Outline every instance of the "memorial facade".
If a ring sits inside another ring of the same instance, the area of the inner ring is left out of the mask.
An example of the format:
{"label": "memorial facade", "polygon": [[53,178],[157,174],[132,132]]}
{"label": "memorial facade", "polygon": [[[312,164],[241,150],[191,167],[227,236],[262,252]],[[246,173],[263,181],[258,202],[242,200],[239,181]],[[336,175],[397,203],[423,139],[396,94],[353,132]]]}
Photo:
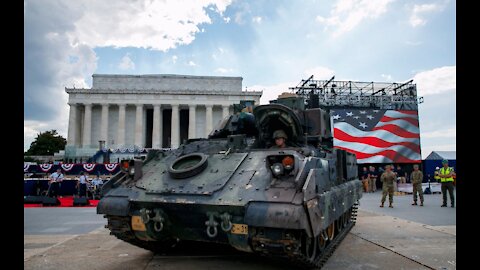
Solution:
{"label": "memorial facade", "polygon": [[183,75],[113,75],[93,74],[92,89],[80,88],[64,88],[69,96],[68,103],[70,107],[67,143],[65,150],[65,159],[92,156],[101,146],[107,149],[137,149],[152,148],[156,149],[167,148],[176,148],[187,139],[194,138],[206,138],[216,124],[224,118],[233,113],[233,104],[237,104],[241,101],[252,101],[256,104],[260,103],[261,91],[242,91],[242,77],[197,76]]}

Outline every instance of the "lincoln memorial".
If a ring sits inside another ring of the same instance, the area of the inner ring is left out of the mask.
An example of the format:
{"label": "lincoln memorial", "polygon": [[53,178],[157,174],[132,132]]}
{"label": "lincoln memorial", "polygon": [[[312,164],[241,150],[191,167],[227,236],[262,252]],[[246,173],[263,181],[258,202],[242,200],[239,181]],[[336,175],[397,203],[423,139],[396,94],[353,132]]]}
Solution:
{"label": "lincoln memorial", "polygon": [[93,74],[92,89],[78,88],[64,88],[69,96],[68,103],[70,107],[67,144],[65,151],[65,158],[90,157],[98,151],[101,144],[106,149],[137,149],[152,148],[156,149],[165,148],[176,148],[187,139],[194,138],[206,138],[216,124],[225,117],[233,113],[233,104],[237,104],[241,101],[252,101],[258,105],[262,91],[242,91],[242,77],[197,76],[181,75],[113,75]]}

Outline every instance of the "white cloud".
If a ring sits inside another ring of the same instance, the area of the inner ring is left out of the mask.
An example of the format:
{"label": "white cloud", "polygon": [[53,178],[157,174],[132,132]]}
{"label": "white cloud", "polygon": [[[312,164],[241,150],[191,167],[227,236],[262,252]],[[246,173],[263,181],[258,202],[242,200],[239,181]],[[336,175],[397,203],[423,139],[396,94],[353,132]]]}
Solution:
{"label": "white cloud", "polygon": [[448,0],[447,0],[442,3],[434,2],[436,3],[426,4],[414,5],[412,12],[409,19],[409,22],[412,27],[422,26],[426,24],[428,20],[424,19],[424,16],[429,13],[442,11],[445,7],[448,2]]}
{"label": "white cloud", "polygon": [[212,58],[215,60],[220,60],[221,58],[220,59],[219,54],[220,56],[225,54],[227,51],[227,50],[221,47],[219,47],[218,50],[218,55],[217,52],[215,52],[212,54]]}
{"label": "white cloud", "polygon": [[225,17],[223,18],[226,23],[229,23],[231,19],[230,17]]}
{"label": "white cloud", "polygon": [[173,64],[175,64],[178,58],[175,54],[174,56],[173,54],[172,59]]}
{"label": "white cloud", "polygon": [[189,66],[193,66],[191,67],[196,66],[196,63],[192,61],[190,61],[186,64]]}
{"label": "white cloud", "polygon": [[69,113],[67,109],[66,114],[65,114],[56,119],[49,121],[44,121],[24,120],[24,152],[28,150],[31,144],[35,139],[39,133],[44,132],[55,129],[59,135],[67,139],[68,119]]}
{"label": "white cloud", "polygon": [[[269,101],[277,98],[281,93],[285,92],[292,93],[292,91],[288,88],[297,86],[300,83],[297,81],[290,82],[282,82],[277,84],[271,85],[256,85],[247,87],[249,90],[260,91],[264,91],[260,100],[260,104],[269,104]],[[326,67],[318,66],[304,70],[304,74],[308,77],[314,75],[314,80],[330,79],[334,75],[334,71]]]}
{"label": "white cloud", "polygon": [[288,92],[291,93],[291,90],[289,90],[289,87],[293,87],[297,85],[299,83],[297,82],[284,82],[279,84],[271,85],[256,85],[249,87],[248,86],[248,90],[255,91],[263,91],[263,93],[260,100],[260,104],[269,104],[269,101],[272,100],[276,99],[280,94],[284,92]]}
{"label": "white cloud", "polygon": [[234,15],[234,22],[237,24],[242,25],[246,23],[251,20],[253,21],[251,22],[255,22],[253,18],[252,11],[250,4],[246,1],[237,1],[236,6],[237,10]]}
{"label": "white cloud", "polygon": [[308,69],[307,68],[304,72],[305,75],[309,77],[312,75],[314,75],[314,79],[318,80],[327,79],[327,80],[331,78],[331,77],[335,75],[334,71],[326,67],[324,67],[318,66],[320,67],[315,67]]}
{"label": "white cloud", "polygon": [[392,76],[389,74],[381,74],[381,77],[386,81],[387,81],[391,82],[392,80]]}
{"label": "white cloud", "polygon": [[418,41],[405,41],[406,44],[410,46],[418,46],[422,44],[424,42]]}
{"label": "white cloud", "polygon": [[205,9],[210,6],[215,6],[214,11],[222,14],[231,2],[230,0],[213,0],[203,1],[189,0],[179,1],[175,0],[157,1],[115,1],[109,2],[92,0],[87,4],[68,1],[68,5],[82,16],[75,23],[76,28],[68,33],[72,44],[79,43],[84,43],[94,47],[112,46],[117,47],[128,47],[149,48],[162,51],[174,48],[178,45],[189,44],[195,39],[195,34],[200,31],[198,25],[212,22]]}
{"label": "white cloud", "polygon": [[244,20],[243,19],[244,13],[242,12],[237,12],[235,13],[235,17],[234,19],[235,23],[239,24],[240,25],[244,24]]}
{"label": "white cloud", "polygon": [[123,70],[135,69],[135,64],[130,57],[130,54],[128,53],[124,56],[123,56],[121,61],[119,65],[119,68]]}
{"label": "white cloud", "polygon": [[456,91],[456,66],[446,66],[422,72],[416,74],[413,79],[417,86],[418,96],[423,96],[436,94],[441,93],[448,91]]}
{"label": "white cloud", "polygon": [[326,18],[321,16],[316,16],[316,21],[325,25],[325,30],[331,27],[335,29],[333,33],[334,38],[352,30],[356,27],[363,21],[367,19],[374,19],[385,13],[386,13],[388,4],[395,0],[340,0],[335,3],[333,10],[330,12],[330,16]]}
{"label": "white cloud", "polygon": [[[102,46],[147,48],[163,51],[193,42],[200,25],[213,23],[204,9],[210,7],[221,16],[232,0],[212,0],[198,1],[194,0],[138,1],[121,0],[108,2],[91,0],[77,1],[59,0],[31,1],[25,0],[24,5],[24,30],[26,38],[24,44],[25,69],[24,74],[24,143],[29,146],[32,138],[31,133],[53,129],[66,131],[69,109],[67,104],[68,96],[65,92],[65,87],[88,87],[86,79],[90,79],[96,69],[97,57],[93,49]],[[123,67],[133,67],[132,63],[126,57]]]}
{"label": "white cloud", "polygon": [[439,130],[427,132],[421,134],[422,138],[456,138],[456,127],[451,127],[453,128],[442,128],[442,130]]}
{"label": "white cloud", "polygon": [[214,71],[217,73],[223,73],[221,74],[229,73],[233,71],[233,69],[222,68],[218,68]]}
{"label": "white cloud", "polygon": [[256,16],[255,15],[252,19],[252,22],[260,24],[262,21],[262,17]]}

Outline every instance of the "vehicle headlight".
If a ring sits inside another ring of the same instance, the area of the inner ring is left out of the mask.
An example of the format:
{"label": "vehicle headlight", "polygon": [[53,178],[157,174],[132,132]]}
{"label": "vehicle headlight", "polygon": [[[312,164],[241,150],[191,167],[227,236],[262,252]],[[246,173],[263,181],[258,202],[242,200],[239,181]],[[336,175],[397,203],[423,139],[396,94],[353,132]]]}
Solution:
{"label": "vehicle headlight", "polygon": [[294,159],[290,156],[286,156],[284,159],[283,157],[282,164],[286,170],[290,170],[293,169],[294,165]]}
{"label": "vehicle headlight", "polygon": [[271,166],[272,173],[276,176],[280,176],[279,175],[283,174],[284,170],[284,168],[282,164],[280,163],[276,163]]}
{"label": "vehicle headlight", "polygon": [[132,167],[130,170],[130,175],[134,175],[135,171],[134,167],[133,169]]}

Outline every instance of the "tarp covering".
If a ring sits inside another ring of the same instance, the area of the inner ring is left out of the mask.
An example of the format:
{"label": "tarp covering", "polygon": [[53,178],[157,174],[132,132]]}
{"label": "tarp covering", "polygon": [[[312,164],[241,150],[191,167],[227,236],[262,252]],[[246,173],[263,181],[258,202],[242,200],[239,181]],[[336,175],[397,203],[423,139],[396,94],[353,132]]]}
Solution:
{"label": "tarp covering", "polygon": [[456,151],[433,151],[424,159],[427,160],[441,160],[445,159],[450,160],[456,160]]}

